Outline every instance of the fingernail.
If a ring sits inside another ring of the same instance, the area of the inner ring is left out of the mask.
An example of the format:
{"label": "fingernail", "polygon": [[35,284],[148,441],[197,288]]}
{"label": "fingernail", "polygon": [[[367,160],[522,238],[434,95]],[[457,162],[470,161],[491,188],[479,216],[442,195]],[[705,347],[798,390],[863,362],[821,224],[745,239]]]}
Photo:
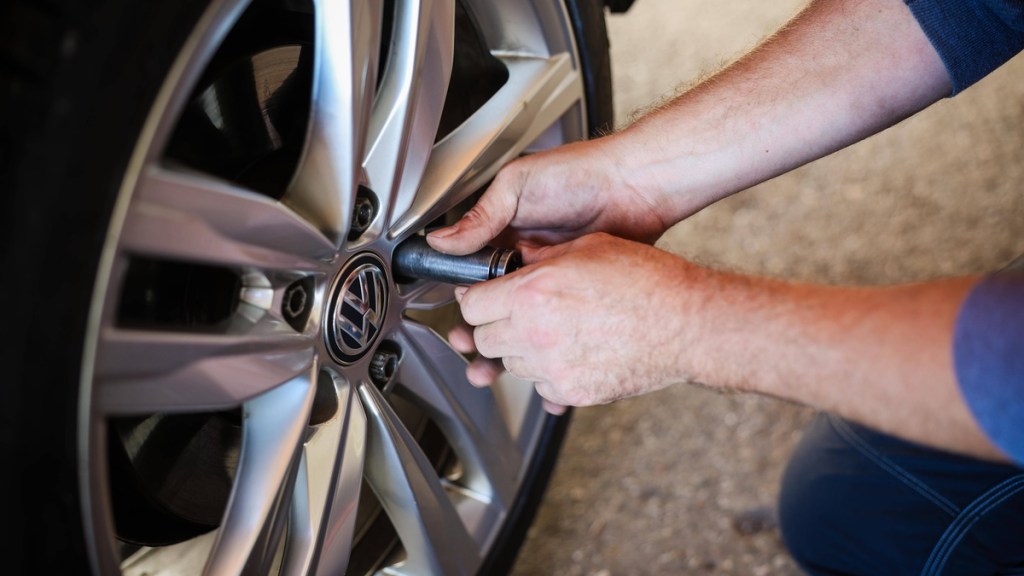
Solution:
{"label": "fingernail", "polygon": [[457,301],[461,303],[464,294],[468,291],[468,287],[463,286],[459,286],[454,289],[454,294]]}

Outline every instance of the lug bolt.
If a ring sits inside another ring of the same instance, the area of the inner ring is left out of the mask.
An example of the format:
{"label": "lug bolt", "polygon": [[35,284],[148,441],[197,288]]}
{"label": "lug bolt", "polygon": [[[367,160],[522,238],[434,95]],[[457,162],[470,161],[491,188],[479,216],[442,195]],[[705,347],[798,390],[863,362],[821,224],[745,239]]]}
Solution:
{"label": "lug bolt", "polygon": [[349,240],[355,240],[369,228],[375,216],[376,210],[376,204],[372,194],[367,188],[360,187],[359,192],[356,198],[353,213],[352,221],[349,236]]}
{"label": "lug bolt", "polygon": [[370,364],[369,373],[371,381],[381,389],[384,389],[393,379],[398,369],[400,357],[399,351],[386,343],[384,343],[374,354]]}

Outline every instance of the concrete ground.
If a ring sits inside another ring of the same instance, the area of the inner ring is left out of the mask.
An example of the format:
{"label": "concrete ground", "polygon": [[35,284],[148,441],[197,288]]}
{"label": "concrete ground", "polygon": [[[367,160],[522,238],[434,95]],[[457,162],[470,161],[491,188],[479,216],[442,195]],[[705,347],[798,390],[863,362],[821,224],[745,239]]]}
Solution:
{"label": "concrete ground", "polygon": [[[887,284],[996,269],[1024,249],[1024,82],[1024,58],[1017,59],[973,88],[865,142],[721,202],[670,230],[659,246],[704,263],[756,274],[835,284]],[[748,510],[771,510],[786,459],[811,411],[769,399],[727,395],[681,386],[607,406],[577,410],[553,481],[515,569],[515,575],[799,574],[770,523],[744,521]],[[625,124],[634,112],[732,59],[797,12],[802,0],[638,0],[630,13],[608,17],[619,124]]]}

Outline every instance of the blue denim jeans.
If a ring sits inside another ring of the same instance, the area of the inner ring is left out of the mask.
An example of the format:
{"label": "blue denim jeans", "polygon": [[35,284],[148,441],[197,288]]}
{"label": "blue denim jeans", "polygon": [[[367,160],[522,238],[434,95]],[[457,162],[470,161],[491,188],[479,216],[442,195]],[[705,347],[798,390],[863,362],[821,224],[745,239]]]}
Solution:
{"label": "blue denim jeans", "polygon": [[953,455],[897,439],[829,415],[819,415],[806,430],[784,475],[780,497],[779,516],[784,541],[801,568],[814,575],[914,576],[1024,574],[1024,469]]}

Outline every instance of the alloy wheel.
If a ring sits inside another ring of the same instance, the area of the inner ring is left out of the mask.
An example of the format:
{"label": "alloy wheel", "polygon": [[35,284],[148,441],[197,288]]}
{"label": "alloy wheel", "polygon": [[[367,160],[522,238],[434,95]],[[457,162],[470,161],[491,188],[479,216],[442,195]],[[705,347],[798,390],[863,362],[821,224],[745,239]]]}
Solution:
{"label": "alloy wheel", "polygon": [[475,389],[465,379],[466,360],[439,336],[453,320],[452,287],[397,279],[389,268],[393,251],[403,240],[457,216],[505,162],[521,154],[586,136],[582,82],[568,17],[563,6],[525,1],[222,1],[212,3],[167,77],[128,168],[108,237],[91,316],[81,403],[81,472],[95,567],[103,573],[306,573],[476,574],[497,538],[535,453],[545,415],[530,385],[505,377],[492,389]]}

